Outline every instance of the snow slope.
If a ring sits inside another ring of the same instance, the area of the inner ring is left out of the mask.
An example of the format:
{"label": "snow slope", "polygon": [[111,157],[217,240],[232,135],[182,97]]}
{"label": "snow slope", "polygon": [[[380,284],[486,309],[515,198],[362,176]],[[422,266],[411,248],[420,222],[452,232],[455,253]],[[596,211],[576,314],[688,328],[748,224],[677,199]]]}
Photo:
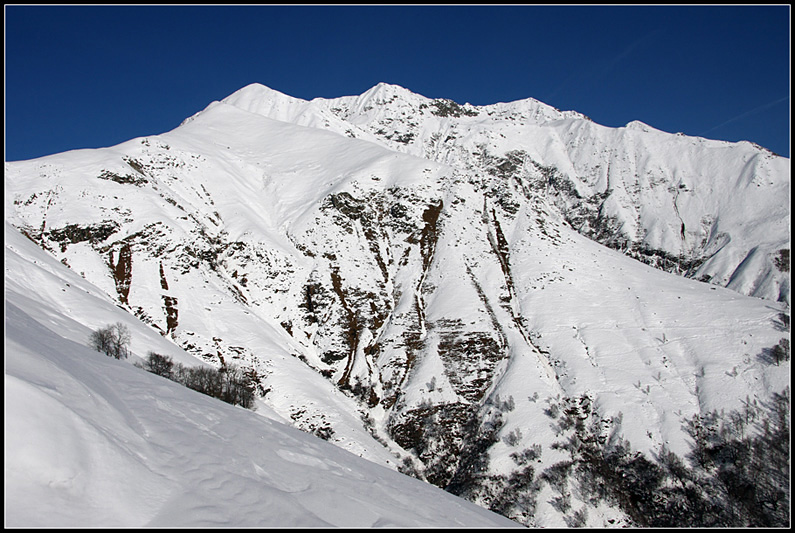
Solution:
{"label": "snow slope", "polygon": [[[268,407],[259,404],[257,413],[223,403],[131,365],[105,356],[84,346],[89,329],[74,316],[122,320],[134,330],[134,354],[141,357],[143,349],[164,349],[179,360],[180,352],[153,333],[147,336],[140,324],[96,293],[83,281],[7,226],[5,310],[5,525],[11,527],[515,527],[519,525],[424,483],[375,464],[275,420],[276,414],[262,416]],[[34,285],[21,288],[7,272],[23,267]],[[183,353],[182,359],[201,363]]]}

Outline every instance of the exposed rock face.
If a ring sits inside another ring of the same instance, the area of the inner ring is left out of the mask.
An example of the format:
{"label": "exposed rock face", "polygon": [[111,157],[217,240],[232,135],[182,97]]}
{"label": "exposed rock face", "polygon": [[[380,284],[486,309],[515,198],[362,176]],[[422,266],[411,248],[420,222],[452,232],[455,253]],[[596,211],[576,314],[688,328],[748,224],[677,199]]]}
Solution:
{"label": "exposed rock face", "polygon": [[128,300],[132,279],[132,250],[128,242],[122,242],[118,250],[112,250],[109,252],[108,261],[115,283],[120,303],[124,305],[129,304]]}

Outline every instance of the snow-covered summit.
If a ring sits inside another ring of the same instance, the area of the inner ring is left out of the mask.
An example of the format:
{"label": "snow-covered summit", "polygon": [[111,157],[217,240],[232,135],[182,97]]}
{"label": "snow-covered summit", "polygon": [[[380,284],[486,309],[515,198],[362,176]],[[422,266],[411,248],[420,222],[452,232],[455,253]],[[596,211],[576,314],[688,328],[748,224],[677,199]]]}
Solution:
{"label": "snow-covered summit", "polygon": [[306,101],[286,95],[261,84],[256,83],[246,86],[220,101],[247,111],[278,120],[290,121],[296,112],[306,106]]}

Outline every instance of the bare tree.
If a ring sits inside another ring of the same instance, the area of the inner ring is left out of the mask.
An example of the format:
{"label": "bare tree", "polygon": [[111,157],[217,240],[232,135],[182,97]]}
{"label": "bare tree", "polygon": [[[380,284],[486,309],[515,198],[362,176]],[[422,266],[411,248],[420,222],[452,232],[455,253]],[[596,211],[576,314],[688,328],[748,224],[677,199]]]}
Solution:
{"label": "bare tree", "polygon": [[126,359],[129,355],[129,345],[131,341],[131,335],[127,326],[120,322],[99,329],[91,333],[89,340],[91,347],[111,357],[118,359]]}
{"label": "bare tree", "polygon": [[145,369],[152,373],[171,379],[173,375],[174,363],[170,357],[150,351],[145,364]]}

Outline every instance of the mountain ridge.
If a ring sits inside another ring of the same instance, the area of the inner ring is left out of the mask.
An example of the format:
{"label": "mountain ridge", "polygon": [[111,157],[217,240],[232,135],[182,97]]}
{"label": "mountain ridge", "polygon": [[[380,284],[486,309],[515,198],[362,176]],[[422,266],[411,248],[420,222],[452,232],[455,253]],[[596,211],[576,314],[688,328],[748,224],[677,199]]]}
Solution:
{"label": "mountain ridge", "polygon": [[[731,221],[732,226],[750,226],[755,216],[746,206],[765,212],[775,207],[758,205],[777,193],[763,192],[759,195],[747,186],[744,193],[758,196],[751,201],[735,201],[717,194],[718,183],[699,183],[729,157],[734,160],[727,166],[746,167],[742,180],[761,188],[771,186],[788,195],[788,183],[775,177],[788,174],[788,161],[750,143],[729,143],[666,133],[634,120],[622,128],[601,127],[577,112],[562,112],[532,99],[488,106],[460,106],[452,101],[425,98],[396,85],[378,84],[360,96],[300,101],[287,97],[289,102],[301,102],[301,111],[287,118],[293,122],[326,129],[385,144],[389,148],[470,170],[479,166],[470,153],[481,149],[486,157],[494,157],[487,151],[492,144],[505,154],[519,150],[526,166],[528,161],[544,173],[554,172],[562,188],[558,193],[562,209],[571,209],[570,223],[576,224],[591,219],[581,231],[609,246],[632,250],[634,258],[657,264],[670,263],[670,269],[689,272],[692,277],[710,280],[756,296],[789,301],[789,287],[783,275],[776,278],[775,255],[788,248],[788,233],[784,230],[776,230],[776,243],[765,244],[768,259],[761,259],[754,247],[767,239],[760,233],[741,237],[748,242],[727,244],[721,222],[743,208],[742,223]],[[487,130],[469,134],[465,153],[455,141],[441,152],[435,149],[444,134],[445,143],[456,138],[457,121],[478,121],[496,114],[498,118],[488,118]],[[517,120],[541,129],[542,138],[558,140],[535,142],[535,136],[517,143],[491,143],[496,128],[504,128],[504,122],[512,123],[507,133],[497,134],[521,139],[527,129],[512,127]],[[669,207],[660,206],[647,218],[642,211],[649,209],[649,200],[658,204],[669,202]],[[380,118],[371,114],[380,108],[393,117],[408,114],[409,118]],[[680,209],[677,201],[703,204],[694,209]],[[657,197],[644,200],[633,191],[649,191]],[[544,153],[527,150],[534,144],[548,145]],[[239,101],[240,90],[224,100],[232,105]],[[418,120],[430,121],[433,134],[423,133],[429,126],[417,125]],[[742,268],[745,260],[757,264],[751,273]],[[270,95],[281,94],[258,84],[257,91],[264,90]],[[775,213],[786,223],[788,211]],[[636,159],[635,163],[620,156],[622,152]],[[699,194],[698,186],[705,188],[706,195]],[[310,110],[319,107],[322,117]],[[672,172],[665,169],[677,160]],[[738,250],[721,251],[727,245]],[[651,142],[638,142],[650,135]],[[334,117],[344,118],[342,126]]]}

